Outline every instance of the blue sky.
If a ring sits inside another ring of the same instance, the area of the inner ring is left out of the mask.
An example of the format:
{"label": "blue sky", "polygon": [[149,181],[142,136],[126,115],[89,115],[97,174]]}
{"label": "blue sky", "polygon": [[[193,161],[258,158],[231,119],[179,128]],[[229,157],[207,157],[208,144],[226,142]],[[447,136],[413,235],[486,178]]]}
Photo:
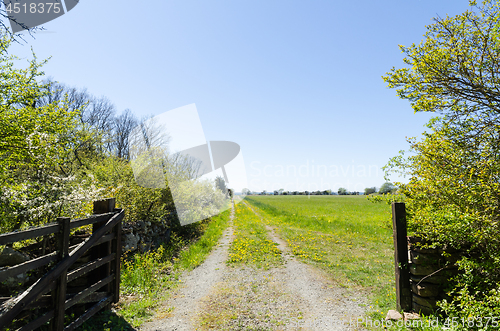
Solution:
{"label": "blue sky", "polygon": [[468,0],[307,1],[275,0],[199,1],[155,1],[139,2],[82,0],[73,10],[42,26],[47,30],[35,34],[35,38],[25,37],[27,42],[12,48],[12,53],[28,59],[31,46],[39,59],[52,57],[44,69],[46,75],[68,85],[87,88],[92,94],[108,96],[120,112],[129,107],[139,118],[157,114],[195,102],[208,140],[225,140],[237,142],[241,147],[245,162],[249,189],[257,191],[279,189],[296,190],[337,189],[341,186],[354,191],[384,183],[381,167],[400,150],[408,147],[405,137],[416,136],[422,133],[430,114],[414,114],[408,102],[397,98],[395,91],[387,88],[381,77],[393,67],[403,67],[403,56],[397,44],[419,43],[432,17],[459,14],[468,8]]}

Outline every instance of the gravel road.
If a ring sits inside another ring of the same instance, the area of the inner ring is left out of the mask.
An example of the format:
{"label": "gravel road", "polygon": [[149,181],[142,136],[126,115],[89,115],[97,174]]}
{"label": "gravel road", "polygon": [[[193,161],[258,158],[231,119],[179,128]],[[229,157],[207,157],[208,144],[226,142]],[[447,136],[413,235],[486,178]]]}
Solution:
{"label": "gravel road", "polygon": [[[365,301],[362,295],[338,286],[321,271],[297,260],[290,252],[285,241],[278,237],[271,227],[267,227],[269,238],[276,242],[285,259],[284,265],[266,270],[247,267],[226,267],[229,247],[233,239],[232,221],[235,215],[232,211],[230,224],[216,248],[202,265],[182,277],[183,284],[164,306],[173,308],[172,312],[162,319],[158,318],[142,326],[140,331],[204,330],[356,330],[356,319],[365,315]],[[251,207],[247,206],[260,217]]]}

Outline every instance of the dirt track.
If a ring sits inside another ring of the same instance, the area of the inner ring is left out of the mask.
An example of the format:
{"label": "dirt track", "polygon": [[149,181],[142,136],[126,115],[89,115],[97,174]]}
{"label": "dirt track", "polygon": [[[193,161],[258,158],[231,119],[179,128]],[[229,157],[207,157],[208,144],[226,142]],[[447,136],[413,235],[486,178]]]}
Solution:
{"label": "dirt track", "polygon": [[[226,267],[229,247],[233,239],[233,230],[232,223],[234,216],[234,209],[231,214],[231,222],[217,246],[204,263],[183,277],[183,284],[163,306],[172,309],[170,313],[142,326],[142,331],[185,330],[202,330],[206,329],[225,330],[355,330],[357,318],[365,315],[362,296],[337,286],[320,271],[297,260],[290,252],[285,242],[275,234],[271,227],[267,227],[269,238],[276,242],[285,260],[284,265],[266,270],[247,267]],[[251,207],[247,206],[260,217]]]}

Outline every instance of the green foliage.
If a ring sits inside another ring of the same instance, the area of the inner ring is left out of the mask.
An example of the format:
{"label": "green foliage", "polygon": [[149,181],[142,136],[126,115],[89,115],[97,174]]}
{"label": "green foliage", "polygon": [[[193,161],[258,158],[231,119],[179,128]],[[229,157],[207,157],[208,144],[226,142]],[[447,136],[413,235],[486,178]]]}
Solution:
{"label": "green foliage", "polygon": [[226,200],[227,195],[223,194],[220,190],[213,188],[213,182],[206,180],[204,181],[184,181],[172,188],[173,192],[176,197],[176,202],[177,212],[182,212],[181,216],[190,224],[189,220],[197,221],[201,219],[206,219],[213,215],[217,215],[220,211],[229,208],[229,200]]}
{"label": "green foliage", "polygon": [[369,188],[365,188],[364,193],[365,195],[369,195],[370,194],[376,193],[376,187],[373,187]]}
{"label": "green foliage", "polygon": [[218,189],[224,194],[228,193],[227,192],[227,189],[224,178],[220,176],[217,176],[215,180],[215,184],[217,189]]}
{"label": "green foliage", "polygon": [[112,157],[108,157],[98,163],[91,165],[90,171],[94,174],[95,179],[99,186],[105,188],[105,191],[101,194],[106,197],[115,197],[119,208],[123,208],[127,210],[126,221],[138,221],[138,220],[162,223],[166,225],[177,225],[170,222],[177,220],[171,213],[175,208],[168,188],[146,188],[138,185],[135,179],[130,162],[122,159]]}
{"label": "green foliage", "polygon": [[157,251],[153,251],[141,254],[136,254],[122,263],[121,281],[120,286],[124,296],[131,298],[130,302],[125,303],[121,302],[120,314],[135,327],[139,326],[142,322],[153,314],[151,308],[155,306],[165,290],[175,285],[179,275],[171,272],[173,267],[168,252],[164,246],[160,246]]}
{"label": "green foliage", "polygon": [[379,194],[371,194],[367,196],[366,197],[367,200],[373,202],[373,203],[384,202],[390,205],[394,202],[404,202],[406,201],[406,197],[402,194],[398,193],[396,194],[390,193],[389,193],[381,195]]}
{"label": "green foliage", "polygon": [[147,295],[156,289],[160,289],[163,287],[158,282],[165,279],[162,276],[162,274],[168,273],[172,266],[165,253],[165,248],[161,246],[155,251],[153,251],[142,254],[135,254],[129,261],[124,261],[122,271],[121,288],[125,294],[134,294]]}
{"label": "green foliage", "polygon": [[431,133],[426,133],[421,141],[411,140],[411,151],[415,153],[406,159],[393,158],[385,170],[403,170],[411,176],[408,183],[400,184],[400,190],[406,197],[411,229],[419,236],[425,236],[429,239],[458,247],[470,245],[471,249],[479,249],[480,251],[493,253],[499,246],[499,225],[496,221],[500,215],[498,198],[500,169],[496,143],[491,141],[489,137],[476,136],[476,142],[481,141],[481,151],[467,143],[457,144],[456,138],[462,136],[457,127],[451,127],[436,119],[429,126],[435,130]]}
{"label": "green foliage", "polygon": [[469,114],[487,114],[498,113],[497,103],[499,94],[497,87],[500,78],[495,74],[498,70],[498,58],[500,50],[495,47],[497,41],[494,29],[497,24],[499,15],[497,5],[492,1],[484,1],[482,6],[478,8],[474,6],[464,13],[454,17],[436,18],[435,23],[428,26],[422,42],[408,47],[400,46],[401,50],[405,55],[404,61],[410,68],[393,69],[383,78],[390,88],[395,88],[401,98],[409,100],[415,111],[438,112],[446,113],[455,118],[459,118]]}
{"label": "green foliage", "polygon": [[338,189],[338,194],[341,195],[347,195],[348,193],[347,189],[341,187],[341,188]]}
{"label": "green foliage", "polygon": [[[93,180],[85,175],[75,173],[72,166],[74,149],[78,142],[79,136],[77,128],[78,109],[69,109],[69,100],[37,106],[37,101],[49,94],[50,84],[40,82],[36,79],[44,74],[40,69],[47,61],[38,62],[35,56],[28,63],[27,68],[22,69],[16,68],[17,58],[2,51],[0,55],[0,78],[2,89],[0,89],[0,168],[0,230],[5,231],[17,229],[25,225],[35,225],[45,223],[66,212],[76,212],[78,205],[87,199],[97,196],[98,190],[91,182]],[[0,38],[0,43],[4,49],[8,48],[12,40],[3,34]]]}
{"label": "green foliage", "polygon": [[389,182],[386,182],[380,187],[379,192],[380,194],[384,194],[393,192],[396,188],[393,184]]}
{"label": "green foliage", "polygon": [[[459,322],[456,329],[461,330],[483,330],[498,329],[498,317],[500,313],[500,289],[496,287],[486,292],[480,294],[470,288],[471,287],[466,286],[460,289],[457,288],[457,293],[454,293],[459,297],[453,304],[445,300],[439,303],[440,307],[450,316],[456,316]],[[492,319],[492,318],[496,318],[496,328]],[[482,296],[482,300],[477,300],[478,295]]]}
{"label": "green foliage", "polygon": [[410,231],[418,236],[429,240],[438,246],[449,246],[463,249],[466,257],[458,264],[464,274],[457,277],[457,284],[453,292],[455,296],[452,302],[444,303],[443,308],[449,315],[462,317],[495,316],[500,309],[500,302],[496,291],[500,280],[500,262],[497,256],[500,246],[500,154],[500,99],[498,69],[498,59],[500,52],[497,29],[499,15],[497,3],[485,0],[480,7],[473,6],[468,12],[455,16],[436,19],[434,24],[429,26],[421,44],[401,48],[406,57],[405,62],[410,68],[394,69],[383,78],[389,86],[396,89],[401,98],[409,100],[415,111],[435,112],[441,114],[429,122],[421,140],[410,138],[409,157],[403,152],[391,159],[385,169],[387,175],[395,173],[409,177],[408,183],[396,183],[405,197]]}
{"label": "green foliage", "polygon": [[[158,223],[171,227],[176,231],[182,231],[176,211],[171,192],[168,186],[161,188],[149,188],[140,186],[137,182],[130,161],[112,157],[107,157],[99,162],[89,166],[89,171],[94,174],[96,185],[105,188],[101,195],[107,197],[115,197],[119,207],[127,210],[126,221],[132,222],[140,220]],[[178,179],[179,183],[174,187],[179,209],[190,214],[183,216],[198,219],[205,219],[217,214],[225,202],[221,191],[213,189],[213,184],[209,182],[183,180],[186,173],[178,169],[175,176],[172,173],[167,177],[171,180]]]}

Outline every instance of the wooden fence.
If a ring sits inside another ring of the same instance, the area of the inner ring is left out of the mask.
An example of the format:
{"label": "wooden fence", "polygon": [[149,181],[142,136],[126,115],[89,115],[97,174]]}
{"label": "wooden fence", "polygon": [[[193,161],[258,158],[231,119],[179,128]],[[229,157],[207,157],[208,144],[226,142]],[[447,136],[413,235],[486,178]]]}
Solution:
{"label": "wooden fence", "polygon": [[[11,277],[45,267],[49,264],[55,263],[54,267],[46,273],[27,289],[15,296],[0,298],[0,331],[7,328],[22,331],[34,330],[47,324],[49,330],[74,330],[101,309],[110,307],[111,303],[119,301],[121,242],[121,222],[124,217],[124,210],[115,209],[115,199],[109,199],[94,202],[94,215],[85,219],[58,218],[56,223],[20,231],[0,235],[0,245],[7,245],[17,242],[55,234],[56,251],[35,258],[23,263],[0,270],[0,283]],[[70,246],[70,230],[82,227],[88,225],[93,225],[92,235],[79,244]],[[78,304],[84,307],[73,321],[65,321],[65,311]],[[68,284],[78,279],[84,280],[85,286],[75,293],[68,293]],[[88,261],[81,263],[84,254],[89,256]]]}

